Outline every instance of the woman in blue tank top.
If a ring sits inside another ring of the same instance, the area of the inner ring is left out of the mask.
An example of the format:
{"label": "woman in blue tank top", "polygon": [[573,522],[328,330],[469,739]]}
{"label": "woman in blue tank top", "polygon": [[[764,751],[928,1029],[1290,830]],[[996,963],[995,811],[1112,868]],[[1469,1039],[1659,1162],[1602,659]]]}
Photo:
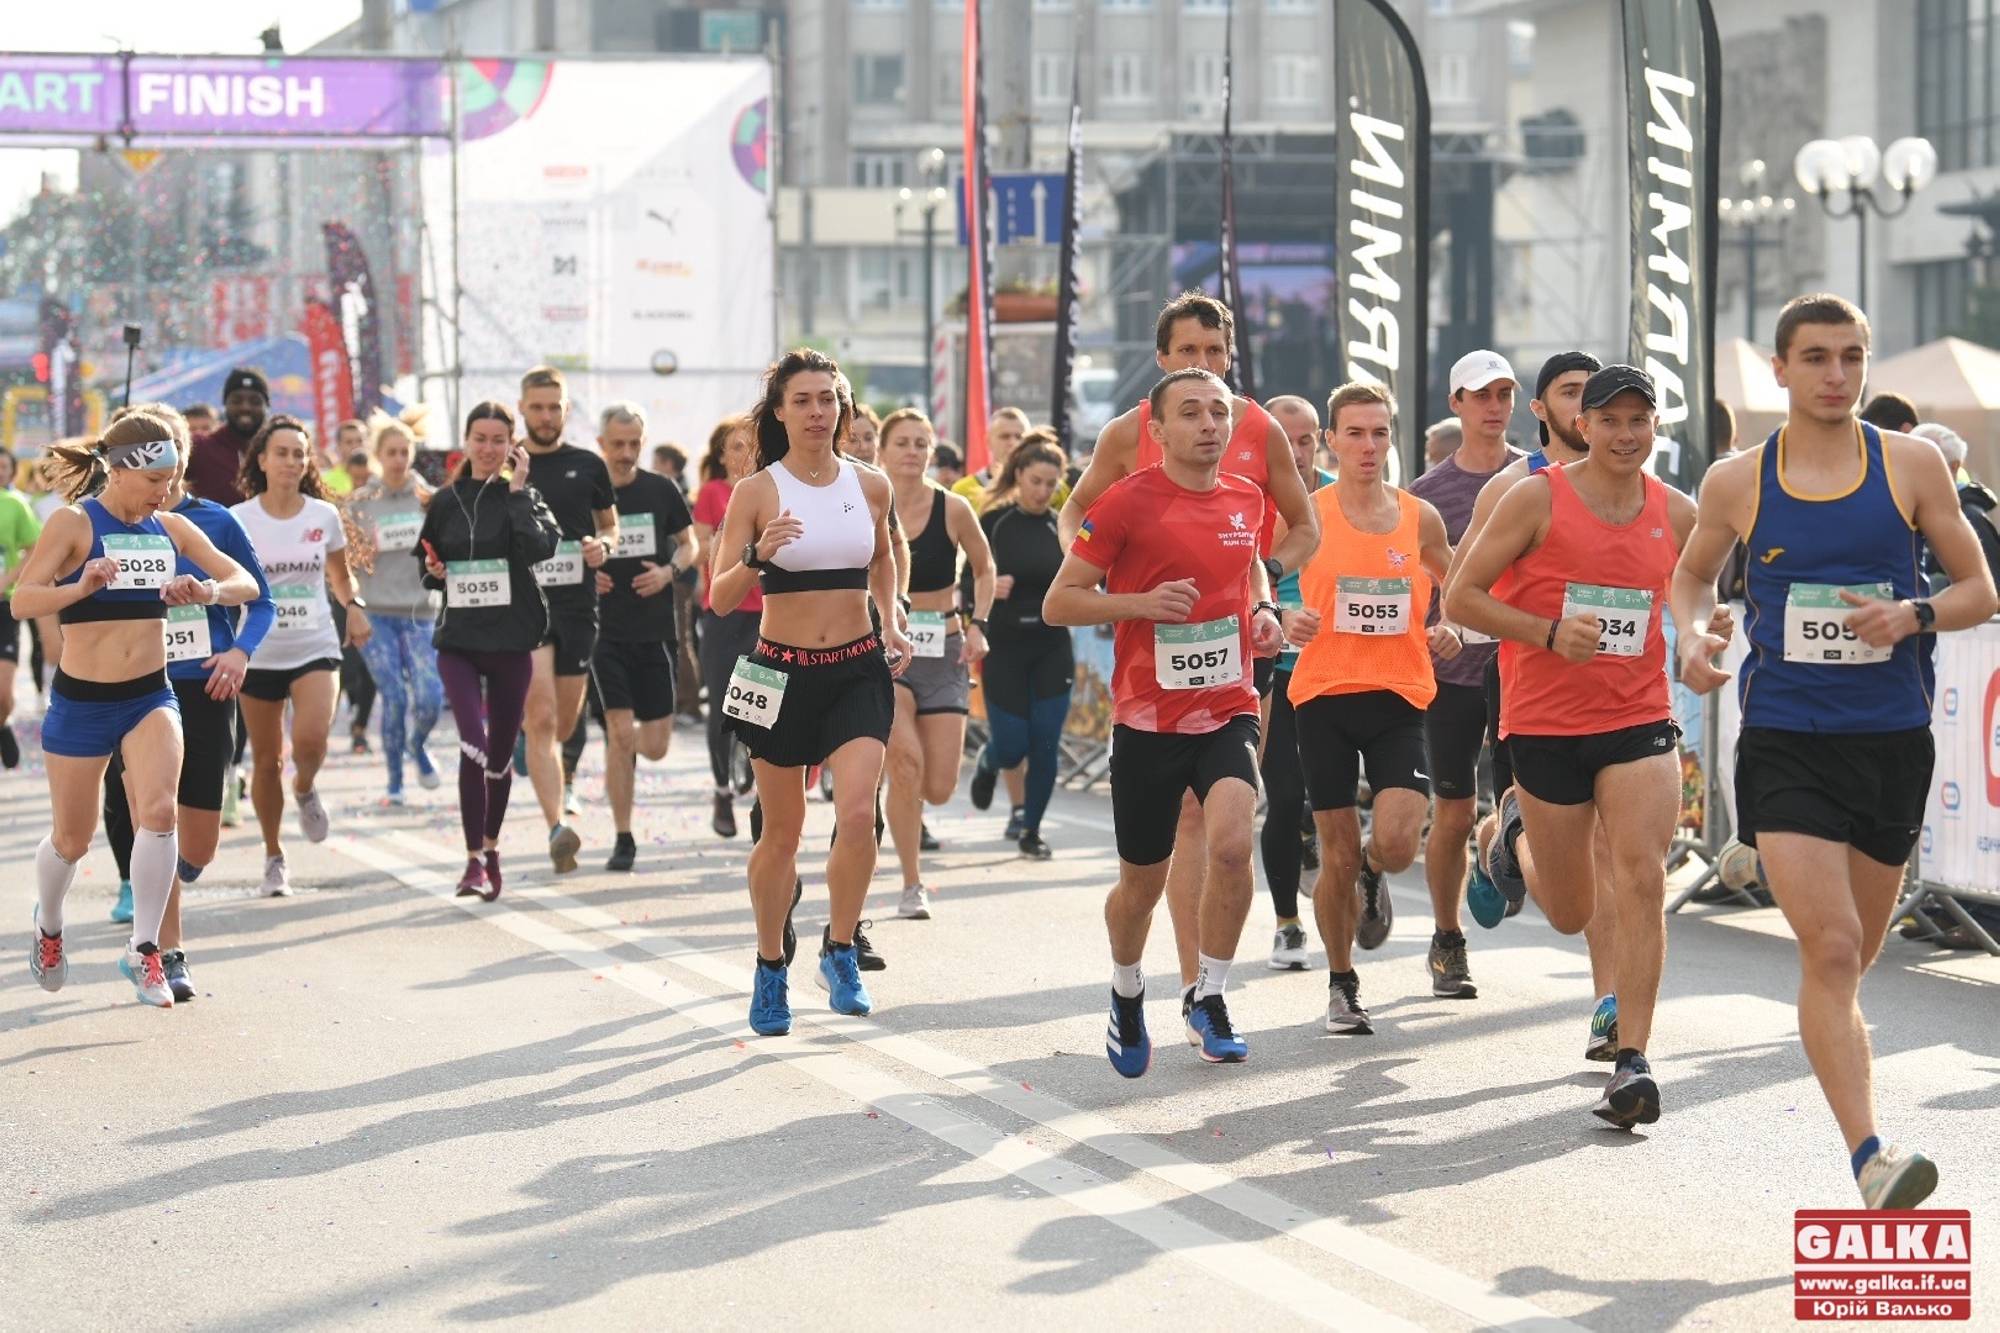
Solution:
{"label": "woman in blue tank top", "polygon": [[[12,595],[23,616],[56,614],[65,627],[42,740],[52,801],[52,828],[35,852],[38,898],[29,969],[46,991],[59,990],[68,973],[62,938],[64,898],[96,829],[102,778],[114,749],[122,754],[133,796],[136,833],[131,865],[135,907],[130,940],[120,967],[146,1004],[172,1006],[157,942],[178,859],[175,810],[183,747],[176,697],[168,682],[166,628],[170,606],[240,604],[258,595],[257,581],[184,517],[160,512],[185,463],[170,424],[155,415],[136,413],[111,424],[98,440],[54,450],[59,484],[73,503],[52,513]],[[182,554],[210,578],[174,572]]]}

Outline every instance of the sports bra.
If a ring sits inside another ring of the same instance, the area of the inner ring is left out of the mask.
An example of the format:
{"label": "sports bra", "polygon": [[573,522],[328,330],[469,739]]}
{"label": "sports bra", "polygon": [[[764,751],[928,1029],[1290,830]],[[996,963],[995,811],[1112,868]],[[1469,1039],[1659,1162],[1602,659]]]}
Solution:
{"label": "sports bra", "polygon": [[779,461],[766,468],[778,490],[780,509],[802,520],[801,537],[779,550],[761,574],[761,588],[767,594],[828,590],[866,590],[875,548],[874,522],[854,464],[836,455],[836,475],[826,486],[813,486],[795,476]]}
{"label": "sports bra", "polygon": [[946,492],[940,488],[934,491],[930,515],[921,533],[909,541],[909,592],[914,593],[934,592],[952,588],[957,580],[959,551],[949,535],[946,511]]}
{"label": "sports bra", "polygon": [[[158,587],[144,588],[103,588],[57,612],[60,625],[121,620],[167,619],[167,609]],[[79,582],[85,564],[106,554],[103,540],[107,534],[157,538],[166,544],[165,576],[171,578],[178,555],[157,514],[150,514],[136,524],[129,525],[114,517],[95,496],[84,498],[79,507],[93,525],[90,551],[76,569],[56,582],[58,587]]]}

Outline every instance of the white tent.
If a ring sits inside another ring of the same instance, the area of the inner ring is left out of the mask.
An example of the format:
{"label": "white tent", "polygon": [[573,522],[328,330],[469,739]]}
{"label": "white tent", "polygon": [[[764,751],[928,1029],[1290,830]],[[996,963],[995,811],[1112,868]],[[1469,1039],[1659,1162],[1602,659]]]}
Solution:
{"label": "white tent", "polygon": [[1749,447],[1762,442],[1770,433],[1785,422],[1789,408],[1788,394],[1777,383],[1771,368],[1772,356],[1741,336],[1718,340],[1716,348],[1715,391],[1717,398],[1730,406],[1736,415],[1738,447]]}
{"label": "white tent", "polygon": [[1969,444],[1967,467],[1977,477],[1990,483],[2000,479],[2000,352],[1956,337],[1946,337],[1876,363],[1872,368],[1867,392],[1895,391],[1914,402],[1921,420],[1941,422],[1958,432]]}

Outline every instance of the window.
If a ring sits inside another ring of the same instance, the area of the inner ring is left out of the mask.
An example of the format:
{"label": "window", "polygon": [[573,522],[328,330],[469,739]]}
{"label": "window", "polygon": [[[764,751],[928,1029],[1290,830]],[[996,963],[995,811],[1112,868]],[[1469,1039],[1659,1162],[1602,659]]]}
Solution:
{"label": "window", "polygon": [[892,302],[892,267],[890,253],[881,249],[862,249],[857,252],[857,274],[856,297],[860,305],[886,309]]}
{"label": "window", "polygon": [[1033,98],[1038,103],[1067,105],[1072,90],[1071,85],[1070,57],[1061,52],[1036,52],[1033,57],[1032,73],[1033,81]]}
{"label": "window", "polygon": [[1463,53],[1442,53],[1436,58],[1435,83],[1431,90],[1435,101],[1446,104],[1457,104],[1471,101],[1470,68],[1468,59]]}
{"label": "window", "polygon": [[960,50],[938,51],[933,62],[937,75],[937,99],[941,109],[955,108],[961,104],[963,88],[963,58]]}
{"label": "window", "polygon": [[1316,14],[1322,10],[1325,0],[1266,0],[1266,12],[1272,14]]}
{"label": "window", "polygon": [[904,60],[901,54],[876,53],[872,54],[857,54],[853,59],[853,76],[851,93],[854,103],[861,105],[899,105],[904,99]]}
{"label": "window", "polygon": [[1280,54],[1272,57],[1268,98],[1273,104],[1294,106],[1316,104],[1320,95],[1320,61],[1316,55]]}
{"label": "window", "polygon": [[1969,321],[1969,299],[1973,273],[1972,261],[1961,258],[1911,265],[1915,278],[1915,329],[1917,341],[1922,344],[1947,335],[1965,335]]}
{"label": "window", "polygon": [[853,185],[866,188],[888,188],[899,187],[907,183],[907,165],[904,155],[892,152],[857,152],[853,159]]}
{"label": "window", "polygon": [[1150,94],[1150,69],[1144,56],[1138,53],[1123,52],[1111,55],[1106,61],[1102,94],[1104,101],[1112,103],[1134,103],[1146,101]]}
{"label": "window", "polygon": [[1210,14],[1219,16],[1226,15],[1230,8],[1231,0],[1182,0],[1182,11],[1184,15]]}
{"label": "window", "polygon": [[1100,0],[1100,9],[1104,11],[1141,11],[1150,10],[1152,6],[1151,0]]}
{"label": "window", "polygon": [[1219,99],[1223,93],[1223,55],[1218,51],[1201,51],[1188,57],[1183,92],[1191,99]]}
{"label": "window", "polygon": [[1449,16],[1455,8],[1454,0],[1429,0],[1428,8],[1431,15],[1438,16]]}
{"label": "window", "polygon": [[1932,141],[1938,152],[1941,170],[1951,171],[2000,163],[2000,106],[1996,106],[1995,85],[2000,77],[2000,43],[1996,43],[1996,0],[1919,0],[1916,46],[1917,132]]}
{"label": "window", "polygon": [[852,0],[854,8],[860,10],[900,10],[904,8],[904,0]]}
{"label": "window", "polygon": [[1034,0],[1033,8],[1037,12],[1071,12],[1074,8],[1074,0]]}

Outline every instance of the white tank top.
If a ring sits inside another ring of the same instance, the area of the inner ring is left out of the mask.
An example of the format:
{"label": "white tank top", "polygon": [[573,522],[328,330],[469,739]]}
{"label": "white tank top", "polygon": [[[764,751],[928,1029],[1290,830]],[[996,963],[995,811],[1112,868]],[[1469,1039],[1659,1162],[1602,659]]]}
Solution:
{"label": "white tank top", "polygon": [[[866,572],[875,554],[875,524],[853,462],[836,456],[837,473],[829,484],[817,487],[797,478],[781,461],[767,468],[778,490],[780,507],[802,521],[801,536],[777,552],[764,579],[766,591],[799,591],[836,586],[865,587]],[[825,582],[823,572],[859,572],[861,579],[843,578],[836,582]],[[821,573],[823,577],[789,585],[786,576],[810,573]]]}

